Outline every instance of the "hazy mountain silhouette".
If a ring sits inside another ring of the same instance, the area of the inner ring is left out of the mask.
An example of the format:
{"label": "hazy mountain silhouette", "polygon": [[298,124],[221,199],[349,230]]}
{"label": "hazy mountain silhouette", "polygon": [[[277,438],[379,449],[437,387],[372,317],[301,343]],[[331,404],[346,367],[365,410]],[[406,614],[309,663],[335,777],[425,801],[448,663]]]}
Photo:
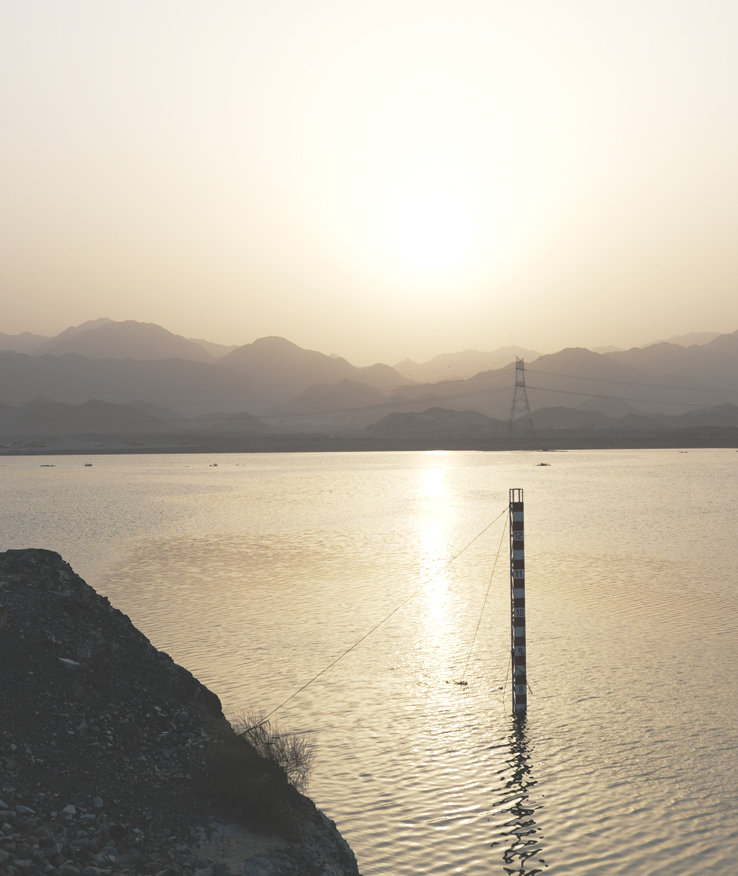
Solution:
{"label": "hazy mountain silhouette", "polygon": [[[597,411],[584,411],[564,407],[540,408],[532,414],[539,442],[545,446],[559,435],[565,447],[570,440],[576,447],[579,434],[586,437],[582,446],[587,446],[586,436],[599,433],[613,436],[602,445],[620,446],[620,436],[639,433],[657,436],[652,446],[673,446],[674,439],[699,430],[728,430],[734,444],[726,443],[724,431],[716,446],[735,446],[735,436],[732,431],[738,427],[738,405],[726,404],[672,416],[664,414],[642,415],[631,415],[618,419],[612,419]],[[438,438],[456,442],[485,440],[489,447],[504,447],[504,435],[507,429],[506,421],[486,417],[475,411],[459,411],[439,407],[411,413],[392,413],[367,427],[366,432],[376,438],[426,442],[430,439]],[[640,446],[632,438],[621,446]]]}
{"label": "hazy mountain silhouette", "polygon": [[162,327],[152,323],[143,323],[131,320],[120,322],[105,320],[96,320],[93,326],[86,328],[82,326],[65,332],[41,346],[36,352],[40,354],[62,355],[66,353],[75,353],[93,359],[110,358],[148,360],[156,360],[176,358],[204,362],[213,362],[215,358],[199,344],[172,333]]}
{"label": "hazy mountain silhouette", "polygon": [[554,407],[541,407],[532,412],[532,419],[536,429],[565,429],[588,428],[601,428],[611,424],[613,420],[601,411],[592,409],[571,408],[562,406]]}
{"label": "hazy mountain silhouette", "polygon": [[174,427],[166,418],[166,411],[162,409],[161,415],[131,404],[117,405],[94,399],[79,405],[71,405],[42,398],[38,398],[19,406],[1,405],[0,410],[0,432],[3,436],[22,435],[68,435],[118,433],[122,432],[135,434],[172,431]]}
{"label": "hazy mountain silhouette", "polygon": [[[607,381],[617,382],[631,375],[631,369],[589,350],[577,348],[541,356],[533,362],[525,365],[531,408],[565,406],[574,407],[589,396],[600,392],[602,387],[610,385]],[[481,373],[467,379],[405,387],[392,393],[391,399],[404,399],[416,411],[424,409],[429,401],[459,410],[472,408],[491,417],[508,417],[512,398],[511,389],[515,382],[514,367],[511,362],[507,367]],[[535,387],[538,382],[550,387],[550,392],[541,394]],[[599,383],[591,383],[594,376],[599,377]],[[609,395],[620,394],[610,390]],[[577,393],[569,395],[567,391]]]}
{"label": "hazy mountain silhouette", "polygon": [[247,375],[254,384],[261,387],[265,398],[271,394],[275,401],[286,402],[310,387],[320,384],[334,384],[346,379],[363,382],[375,389],[389,389],[403,385],[407,381],[392,368],[381,364],[360,368],[339,357],[335,358],[318,352],[304,349],[283,338],[272,336],[259,339],[250,344],[242,346],[221,358],[217,364]]}
{"label": "hazy mountain silhouette", "polygon": [[[607,354],[607,357],[622,364],[649,374],[651,379],[663,384],[672,383],[681,387],[684,400],[698,404],[708,401],[720,401],[729,399],[712,396],[724,386],[728,391],[735,387],[738,374],[738,331],[731,334],[723,334],[706,344],[686,347],[677,344],[661,343],[616,353]],[[700,397],[699,391],[703,386],[710,395]]]}
{"label": "hazy mountain silhouette", "polygon": [[0,403],[0,436],[32,436],[111,435],[137,435],[157,433],[264,433],[268,428],[257,419],[245,412],[208,414],[189,419],[169,409],[138,400],[124,404],[114,404],[95,399],[76,405],[53,401],[45,397],[39,397],[22,405],[14,406]]}
{"label": "hazy mountain silhouette", "polygon": [[135,407],[148,412],[158,419],[173,423],[185,421],[186,417],[170,408],[154,404],[138,399],[125,403],[131,407]]}
{"label": "hazy mountain silhouette", "polygon": [[730,402],[712,407],[695,410],[676,415],[656,414],[651,416],[632,414],[618,420],[611,425],[613,429],[647,429],[664,428],[668,429],[681,428],[703,428],[707,427],[732,428],[738,427],[738,406]]}
{"label": "hazy mountain silhouette", "polygon": [[593,399],[592,408],[599,398],[618,399],[634,406],[646,413],[677,413],[690,407],[702,407],[738,398],[738,370],[735,358],[719,349],[720,338],[706,345],[686,348],[671,344],[663,344],[600,355],[581,348],[572,348],[542,357],[525,366],[531,407],[579,406],[584,400]]}
{"label": "hazy mountain silhouette", "polygon": [[424,363],[419,364],[410,359],[406,359],[396,364],[393,368],[405,378],[424,383],[434,383],[439,381],[469,378],[481,372],[500,368],[515,361],[516,357],[532,360],[539,357],[539,352],[515,346],[508,346],[489,352],[468,349],[457,353],[441,354]]}
{"label": "hazy mountain silhouette", "polygon": [[[51,345],[83,333],[86,331],[94,329],[113,322],[114,321],[106,317],[100,317],[100,318],[86,321],[76,326],[71,326],[61,332],[48,340]],[[45,353],[45,350],[40,351]]]}
{"label": "hazy mountain silhouette", "polygon": [[[657,344],[674,344],[686,347],[694,345],[701,345],[709,343],[721,334],[720,332],[694,332],[651,342],[640,347],[640,350]],[[592,352],[600,353],[625,352],[627,348],[609,345],[609,346],[590,347]]]}
{"label": "hazy mountain silhouette", "polygon": [[441,437],[448,437],[452,436],[456,438],[482,436],[491,432],[506,429],[506,422],[489,418],[474,410],[457,411],[440,407],[434,407],[421,412],[399,413],[393,412],[367,427],[367,432],[375,437],[403,439]]}
{"label": "hazy mountain silhouette", "polygon": [[223,433],[265,432],[269,429],[263,422],[246,412],[232,413],[215,412],[213,413],[200,415],[193,420],[187,420],[186,425],[187,430],[193,432],[200,432],[204,425],[208,430]]}
{"label": "hazy mountain silhouette", "polygon": [[216,360],[238,348],[238,345],[227,345],[211,342],[203,339],[189,338],[189,340],[199,345],[204,349]]}
{"label": "hazy mountain silhouette", "polygon": [[620,418],[632,413],[641,413],[640,409],[635,405],[618,398],[613,398],[604,396],[588,398],[575,407],[580,410],[591,410],[598,411],[605,414],[611,418]]}
{"label": "hazy mountain silhouette", "polygon": [[710,342],[722,334],[721,332],[694,332],[675,336],[659,341],[652,343],[668,343],[675,344],[687,347],[694,345],[703,345]]}
{"label": "hazy mountain silhouette", "polygon": [[168,407],[188,417],[220,410],[234,413],[249,409],[259,394],[242,375],[216,365],[180,359],[150,361],[111,359],[92,360],[77,354],[32,356],[0,350],[0,401],[12,404],[22,404],[40,395],[71,404],[79,404],[95,398],[112,403],[127,403],[137,399],[154,405]]}
{"label": "hazy mountain silhouette", "polygon": [[[616,353],[598,354],[583,348],[570,348],[526,362],[525,369],[529,401],[532,410],[543,407],[577,407],[585,401],[606,398],[602,406],[622,401],[648,413],[662,412],[671,413],[691,407],[696,408],[738,399],[738,332],[731,335],[722,335],[706,345],[686,348],[677,345],[663,344]],[[473,408],[492,417],[505,417],[509,411],[514,375],[509,368],[485,372],[465,380],[412,386],[393,392],[391,398],[405,401],[414,410],[423,410],[430,402],[457,409]]]}
{"label": "hazy mountain silhouette", "polygon": [[33,353],[43,344],[49,340],[48,336],[39,335],[28,332],[13,335],[0,332],[0,350],[8,350],[25,353]]}
{"label": "hazy mountain silhouette", "polygon": [[296,424],[302,429],[308,428],[312,429],[338,425],[347,427],[366,424],[377,419],[387,411],[381,407],[386,401],[385,394],[371,386],[354,380],[344,379],[334,384],[321,384],[310,387],[288,402],[275,405],[262,415],[266,422],[284,427]]}
{"label": "hazy mountain silhouette", "polygon": [[[293,429],[314,428],[324,422],[332,428],[355,427],[391,412],[420,413],[437,406],[464,412],[471,409],[494,419],[508,419],[514,381],[512,361],[464,379],[412,384],[394,369],[382,363],[360,369],[343,359],[304,349],[283,338],[268,337],[234,349],[216,362],[199,344],[152,324],[101,319],[68,329],[49,342],[53,351],[41,356],[0,350],[0,401],[13,405],[24,404],[41,395],[60,402],[77,405],[95,399],[112,404],[142,404],[166,407],[185,417],[222,412],[224,417],[247,411],[250,416],[270,416],[272,423]],[[727,402],[738,403],[738,332],[721,335],[706,344],[687,346],[665,343],[602,355],[583,348],[570,348],[526,361],[526,378],[531,409],[562,408],[601,412],[610,417],[661,412],[670,415]],[[498,355],[504,360],[513,347],[490,354],[469,351],[451,356],[477,356]],[[68,344],[77,348],[79,353],[60,353]],[[440,356],[433,361],[448,366],[448,357]]]}

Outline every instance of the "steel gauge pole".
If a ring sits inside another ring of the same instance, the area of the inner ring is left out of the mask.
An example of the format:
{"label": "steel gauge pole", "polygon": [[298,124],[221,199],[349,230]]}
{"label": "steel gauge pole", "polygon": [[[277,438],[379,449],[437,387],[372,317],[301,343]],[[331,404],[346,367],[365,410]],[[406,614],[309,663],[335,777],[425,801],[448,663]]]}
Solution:
{"label": "steel gauge pole", "polygon": [[511,577],[511,655],[512,677],[512,703],[514,713],[527,712],[526,638],[525,589],[524,529],[524,505],[522,489],[509,489],[509,498],[510,573]]}

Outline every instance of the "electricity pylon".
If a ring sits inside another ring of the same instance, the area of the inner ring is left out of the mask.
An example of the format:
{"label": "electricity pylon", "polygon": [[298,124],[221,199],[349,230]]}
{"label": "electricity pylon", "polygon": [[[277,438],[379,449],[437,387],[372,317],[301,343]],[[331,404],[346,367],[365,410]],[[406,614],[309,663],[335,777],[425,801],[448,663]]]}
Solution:
{"label": "electricity pylon", "polygon": [[518,430],[522,430],[530,446],[535,446],[536,441],[535,432],[530,410],[525,381],[524,359],[516,357],[514,393],[509,417],[506,441],[506,446],[510,447],[512,443],[514,434]]}

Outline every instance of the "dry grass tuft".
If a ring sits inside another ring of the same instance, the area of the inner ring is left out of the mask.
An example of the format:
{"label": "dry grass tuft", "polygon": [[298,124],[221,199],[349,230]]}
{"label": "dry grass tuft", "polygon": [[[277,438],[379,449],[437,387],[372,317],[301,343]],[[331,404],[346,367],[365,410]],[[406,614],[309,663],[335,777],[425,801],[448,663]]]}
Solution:
{"label": "dry grass tuft", "polygon": [[239,809],[248,820],[261,823],[268,828],[293,834],[299,829],[300,793],[306,789],[314,757],[314,746],[305,736],[285,731],[257,713],[245,711],[231,719],[231,727],[224,730],[219,740],[210,752],[207,790],[224,804]]}

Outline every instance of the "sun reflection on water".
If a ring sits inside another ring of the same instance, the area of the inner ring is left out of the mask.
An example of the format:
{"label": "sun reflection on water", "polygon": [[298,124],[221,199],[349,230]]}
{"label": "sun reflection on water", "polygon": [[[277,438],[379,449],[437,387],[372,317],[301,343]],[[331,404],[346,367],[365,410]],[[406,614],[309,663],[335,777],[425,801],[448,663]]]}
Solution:
{"label": "sun reflection on water", "polygon": [[443,522],[431,518],[421,524],[420,543],[421,574],[425,583],[423,601],[425,606],[426,622],[431,630],[437,633],[445,618],[447,604],[449,600],[449,574],[446,567],[448,562],[448,545]]}
{"label": "sun reflection on water", "polygon": [[445,494],[446,490],[446,485],[445,481],[446,475],[446,468],[429,468],[423,470],[423,475],[421,489],[421,493],[424,497],[431,498],[439,497]]}

